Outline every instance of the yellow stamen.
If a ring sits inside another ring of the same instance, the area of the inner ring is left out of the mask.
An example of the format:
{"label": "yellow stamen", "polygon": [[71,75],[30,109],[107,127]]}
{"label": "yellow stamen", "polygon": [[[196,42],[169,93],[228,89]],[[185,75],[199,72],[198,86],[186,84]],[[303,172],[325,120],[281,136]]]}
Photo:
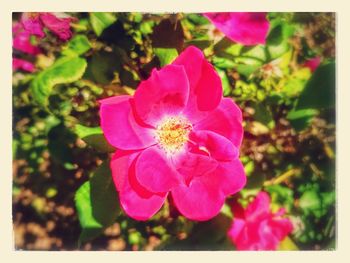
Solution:
{"label": "yellow stamen", "polygon": [[167,154],[173,154],[180,151],[188,140],[189,133],[192,129],[192,126],[189,121],[185,118],[180,116],[174,117],[169,117],[165,119],[157,126],[156,131],[156,137],[161,148],[165,150]]}

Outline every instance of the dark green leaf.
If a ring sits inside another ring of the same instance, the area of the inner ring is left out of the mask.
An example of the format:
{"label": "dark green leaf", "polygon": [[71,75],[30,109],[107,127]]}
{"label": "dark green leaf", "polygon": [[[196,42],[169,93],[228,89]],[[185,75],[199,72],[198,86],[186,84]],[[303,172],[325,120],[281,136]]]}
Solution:
{"label": "dark green leaf", "polygon": [[308,127],[312,120],[314,116],[318,115],[318,111],[314,109],[303,109],[301,110],[293,110],[288,113],[287,118],[288,119],[295,130],[300,131]]}
{"label": "dark green leaf", "polygon": [[304,109],[321,109],[334,107],[335,103],[335,64],[336,63],[332,62],[319,66],[313,74],[310,79],[307,83],[302,93],[301,94],[296,107],[297,110]]}
{"label": "dark green leaf", "polygon": [[103,229],[113,224],[120,211],[118,197],[112,178],[108,163],[106,161],[96,170],[88,182],[84,183],[77,191],[75,195],[75,202],[82,231],[79,241],[81,242],[85,242],[96,237],[102,233]]}
{"label": "dark green leaf", "polygon": [[31,84],[31,90],[33,97],[36,102],[42,106],[47,106],[48,98],[50,95],[54,86],[58,84],[66,84],[71,83],[80,79],[84,73],[87,65],[85,59],[78,57],[62,57],[56,61],[53,65],[41,72],[35,77]]}
{"label": "dark green leaf", "polygon": [[79,138],[80,138],[93,148],[101,152],[114,152],[115,148],[108,143],[103,134],[102,128],[98,127],[88,127],[78,124],[75,127],[75,131]]}

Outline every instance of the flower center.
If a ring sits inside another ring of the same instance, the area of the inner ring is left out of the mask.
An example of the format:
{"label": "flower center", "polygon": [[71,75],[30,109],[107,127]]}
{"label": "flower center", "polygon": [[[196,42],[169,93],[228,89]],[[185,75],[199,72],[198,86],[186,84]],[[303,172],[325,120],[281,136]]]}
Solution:
{"label": "flower center", "polygon": [[166,151],[167,154],[173,154],[180,151],[184,145],[188,140],[189,133],[193,129],[191,124],[186,118],[179,116],[174,117],[170,117],[166,118],[157,126],[156,131],[156,138],[161,148]]}

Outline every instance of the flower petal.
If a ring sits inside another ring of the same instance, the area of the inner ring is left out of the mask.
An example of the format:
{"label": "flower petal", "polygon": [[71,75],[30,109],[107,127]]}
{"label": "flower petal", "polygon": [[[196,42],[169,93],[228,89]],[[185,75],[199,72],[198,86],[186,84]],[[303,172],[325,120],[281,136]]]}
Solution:
{"label": "flower petal", "polygon": [[188,104],[186,107],[186,115],[190,117],[193,120],[197,119],[202,112],[200,111],[207,111],[215,109],[219,103],[222,97],[222,87],[221,80],[214,68],[205,58],[201,50],[193,46],[190,46],[178,56],[172,64],[175,65],[182,65],[184,68],[190,84],[190,96]]}
{"label": "flower petal", "polygon": [[253,221],[259,220],[263,218],[267,218],[271,216],[270,211],[270,199],[269,195],[265,192],[261,191],[255,198],[254,201],[249,204],[245,211],[245,215],[247,219],[248,218]]}
{"label": "flower petal", "polygon": [[216,109],[209,113],[208,116],[203,119],[199,122],[194,125],[195,130],[209,130],[219,134],[229,139],[236,147],[240,147],[243,137],[242,117],[242,113],[238,106],[234,103],[232,99],[224,98]]}
{"label": "flower petal", "polygon": [[32,45],[30,41],[30,33],[26,31],[19,30],[16,28],[14,28],[13,33],[14,33],[13,42],[13,48],[14,48],[25,53],[33,55],[36,55],[42,52],[40,50],[37,46]]}
{"label": "flower petal", "polygon": [[202,176],[198,177],[195,177],[191,182],[189,186],[182,184],[178,186],[171,191],[174,202],[181,214],[190,219],[193,220],[203,221],[208,220],[218,214],[224,203],[225,197],[216,187],[212,187],[212,182],[208,176]]}
{"label": "flower petal", "polygon": [[100,101],[101,105],[100,107],[101,127],[108,142],[115,147],[121,149],[128,150],[145,148],[155,144],[156,143],[152,133],[152,129],[139,123],[135,117],[131,104],[132,100],[130,96],[123,95],[105,99]]}
{"label": "flower petal", "polygon": [[189,185],[193,178],[197,176],[202,176],[215,170],[218,165],[218,162],[204,153],[205,154],[200,154],[200,152],[191,152],[188,148],[188,150],[181,154],[177,156],[172,158],[172,160],[176,169],[181,175],[184,183]]}
{"label": "flower petal", "polygon": [[252,12],[240,12],[228,13],[205,13],[204,16],[208,18],[215,26],[218,29],[222,32],[229,38],[233,41],[240,43],[244,45],[248,45],[265,44],[267,35],[269,30],[269,22],[266,17],[266,13]]}
{"label": "flower petal", "polygon": [[28,72],[34,72],[35,70],[35,65],[30,62],[25,60],[14,58],[13,59],[12,66],[14,71],[21,69]]}
{"label": "flower petal", "polygon": [[167,192],[174,187],[180,183],[180,175],[176,171],[172,165],[167,159],[165,155],[161,150],[155,146],[143,150],[138,159],[136,163],[136,177],[140,184],[144,187],[150,191],[155,193],[160,192]]}
{"label": "flower petal", "polygon": [[135,108],[138,115],[144,122],[154,126],[161,120],[161,118],[167,115],[176,115],[181,112],[187,103],[189,92],[189,83],[184,68],[180,66],[169,65],[159,70],[154,69],[149,79],[141,82],[137,89],[134,97],[135,99]]}
{"label": "flower petal", "polygon": [[218,186],[225,196],[231,195],[236,193],[240,191],[246,184],[247,179],[245,173],[244,168],[240,160],[238,159],[228,162],[220,163],[220,164],[215,172],[215,179],[213,179],[213,184],[218,184]]}
{"label": "flower petal", "polygon": [[39,13],[30,13],[26,12],[22,14],[21,18],[21,22],[25,30],[29,33],[33,35],[35,35],[41,38],[45,36],[45,34],[43,30],[43,26],[39,18]]}
{"label": "flower petal", "polygon": [[130,153],[126,151],[117,151],[114,155],[111,162],[111,167],[113,179],[117,189],[119,192],[119,197],[121,205],[127,215],[137,220],[146,220],[152,217],[162,206],[167,196],[167,193],[162,193],[154,194],[148,191],[140,185],[135,176],[135,163],[138,153]]}
{"label": "flower petal", "polygon": [[60,39],[65,41],[71,38],[72,37],[72,33],[70,29],[70,24],[73,19],[74,18],[59,18],[54,15],[50,13],[40,13],[40,18],[44,25],[52,32],[57,35]]}
{"label": "flower petal", "polygon": [[219,161],[230,161],[238,158],[239,152],[237,147],[233,145],[231,141],[224,137],[218,134],[211,131],[195,131],[190,134],[190,140],[195,143],[200,148],[198,149],[203,149],[208,152],[211,157]]}

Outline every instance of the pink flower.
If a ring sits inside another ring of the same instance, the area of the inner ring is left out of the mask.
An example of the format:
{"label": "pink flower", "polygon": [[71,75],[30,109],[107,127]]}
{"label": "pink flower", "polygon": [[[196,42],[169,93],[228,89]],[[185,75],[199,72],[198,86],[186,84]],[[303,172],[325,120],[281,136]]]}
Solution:
{"label": "pink flower", "polygon": [[281,216],[285,213],[284,209],[280,209],[277,213],[273,214],[270,210],[270,199],[267,193],[261,191],[256,197],[254,201],[248,205],[248,207],[244,210],[238,205],[233,208],[234,216],[235,217],[232,225],[228,233],[229,237],[235,245],[238,250],[276,250],[280,242],[293,230],[293,226],[290,220]]}
{"label": "pink flower", "polygon": [[269,22],[266,17],[266,13],[250,12],[228,12],[226,13],[205,13],[204,16],[208,18],[216,27],[230,39],[235,42],[245,45],[265,44],[267,35],[269,30]]}
{"label": "pink flower", "polygon": [[101,127],[109,143],[117,148],[110,165],[114,182],[119,194],[121,206],[130,217],[139,220],[146,220],[153,216],[162,206],[169,193],[171,194],[175,205],[181,214],[192,220],[207,220],[218,214],[224,203],[226,196],[233,194],[242,189],[246,182],[243,166],[238,158],[243,132],[241,111],[231,99],[222,97],[222,85],[219,76],[200,50],[194,47],[188,47],[173,63],[159,70],[154,69],[149,79],[141,82],[134,96],[115,96],[100,101]]}
{"label": "pink flower", "polygon": [[23,71],[34,72],[35,70],[35,68],[33,64],[32,63],[22,59],[14,58],[13,57],[12,68],[13,66],[13,71],[16,71],[20,69],[25,70]]}
{"label": "pink flower", "polygon": [[14,48],[27,54],[36,55],[40,53],[41,53],[40,49],[36,46],[30,43],[30,33],[24,30],[21,24],[19,23],[15,23],[12,29],[13,33],[13,48]]}
{"label": "pink flower", "polygon": [[312,71],[310,72],[314,72],[320,64],[321,62],[321,58],[319,57],[314,57],[314,58],[307,60],[303,65],[303,66],[308,68]]}
{"label": "pink flower", "polygon": [[32,34],[42,38],[46,35],[43,30],[45,27],[60,38],[62,40],[66,41],[72,37],[72,33],[70,29],[70,23],[76,19],[69,17],[60,18],[50,13],[23,13],[21,21],[26,31],[30,34]]}

